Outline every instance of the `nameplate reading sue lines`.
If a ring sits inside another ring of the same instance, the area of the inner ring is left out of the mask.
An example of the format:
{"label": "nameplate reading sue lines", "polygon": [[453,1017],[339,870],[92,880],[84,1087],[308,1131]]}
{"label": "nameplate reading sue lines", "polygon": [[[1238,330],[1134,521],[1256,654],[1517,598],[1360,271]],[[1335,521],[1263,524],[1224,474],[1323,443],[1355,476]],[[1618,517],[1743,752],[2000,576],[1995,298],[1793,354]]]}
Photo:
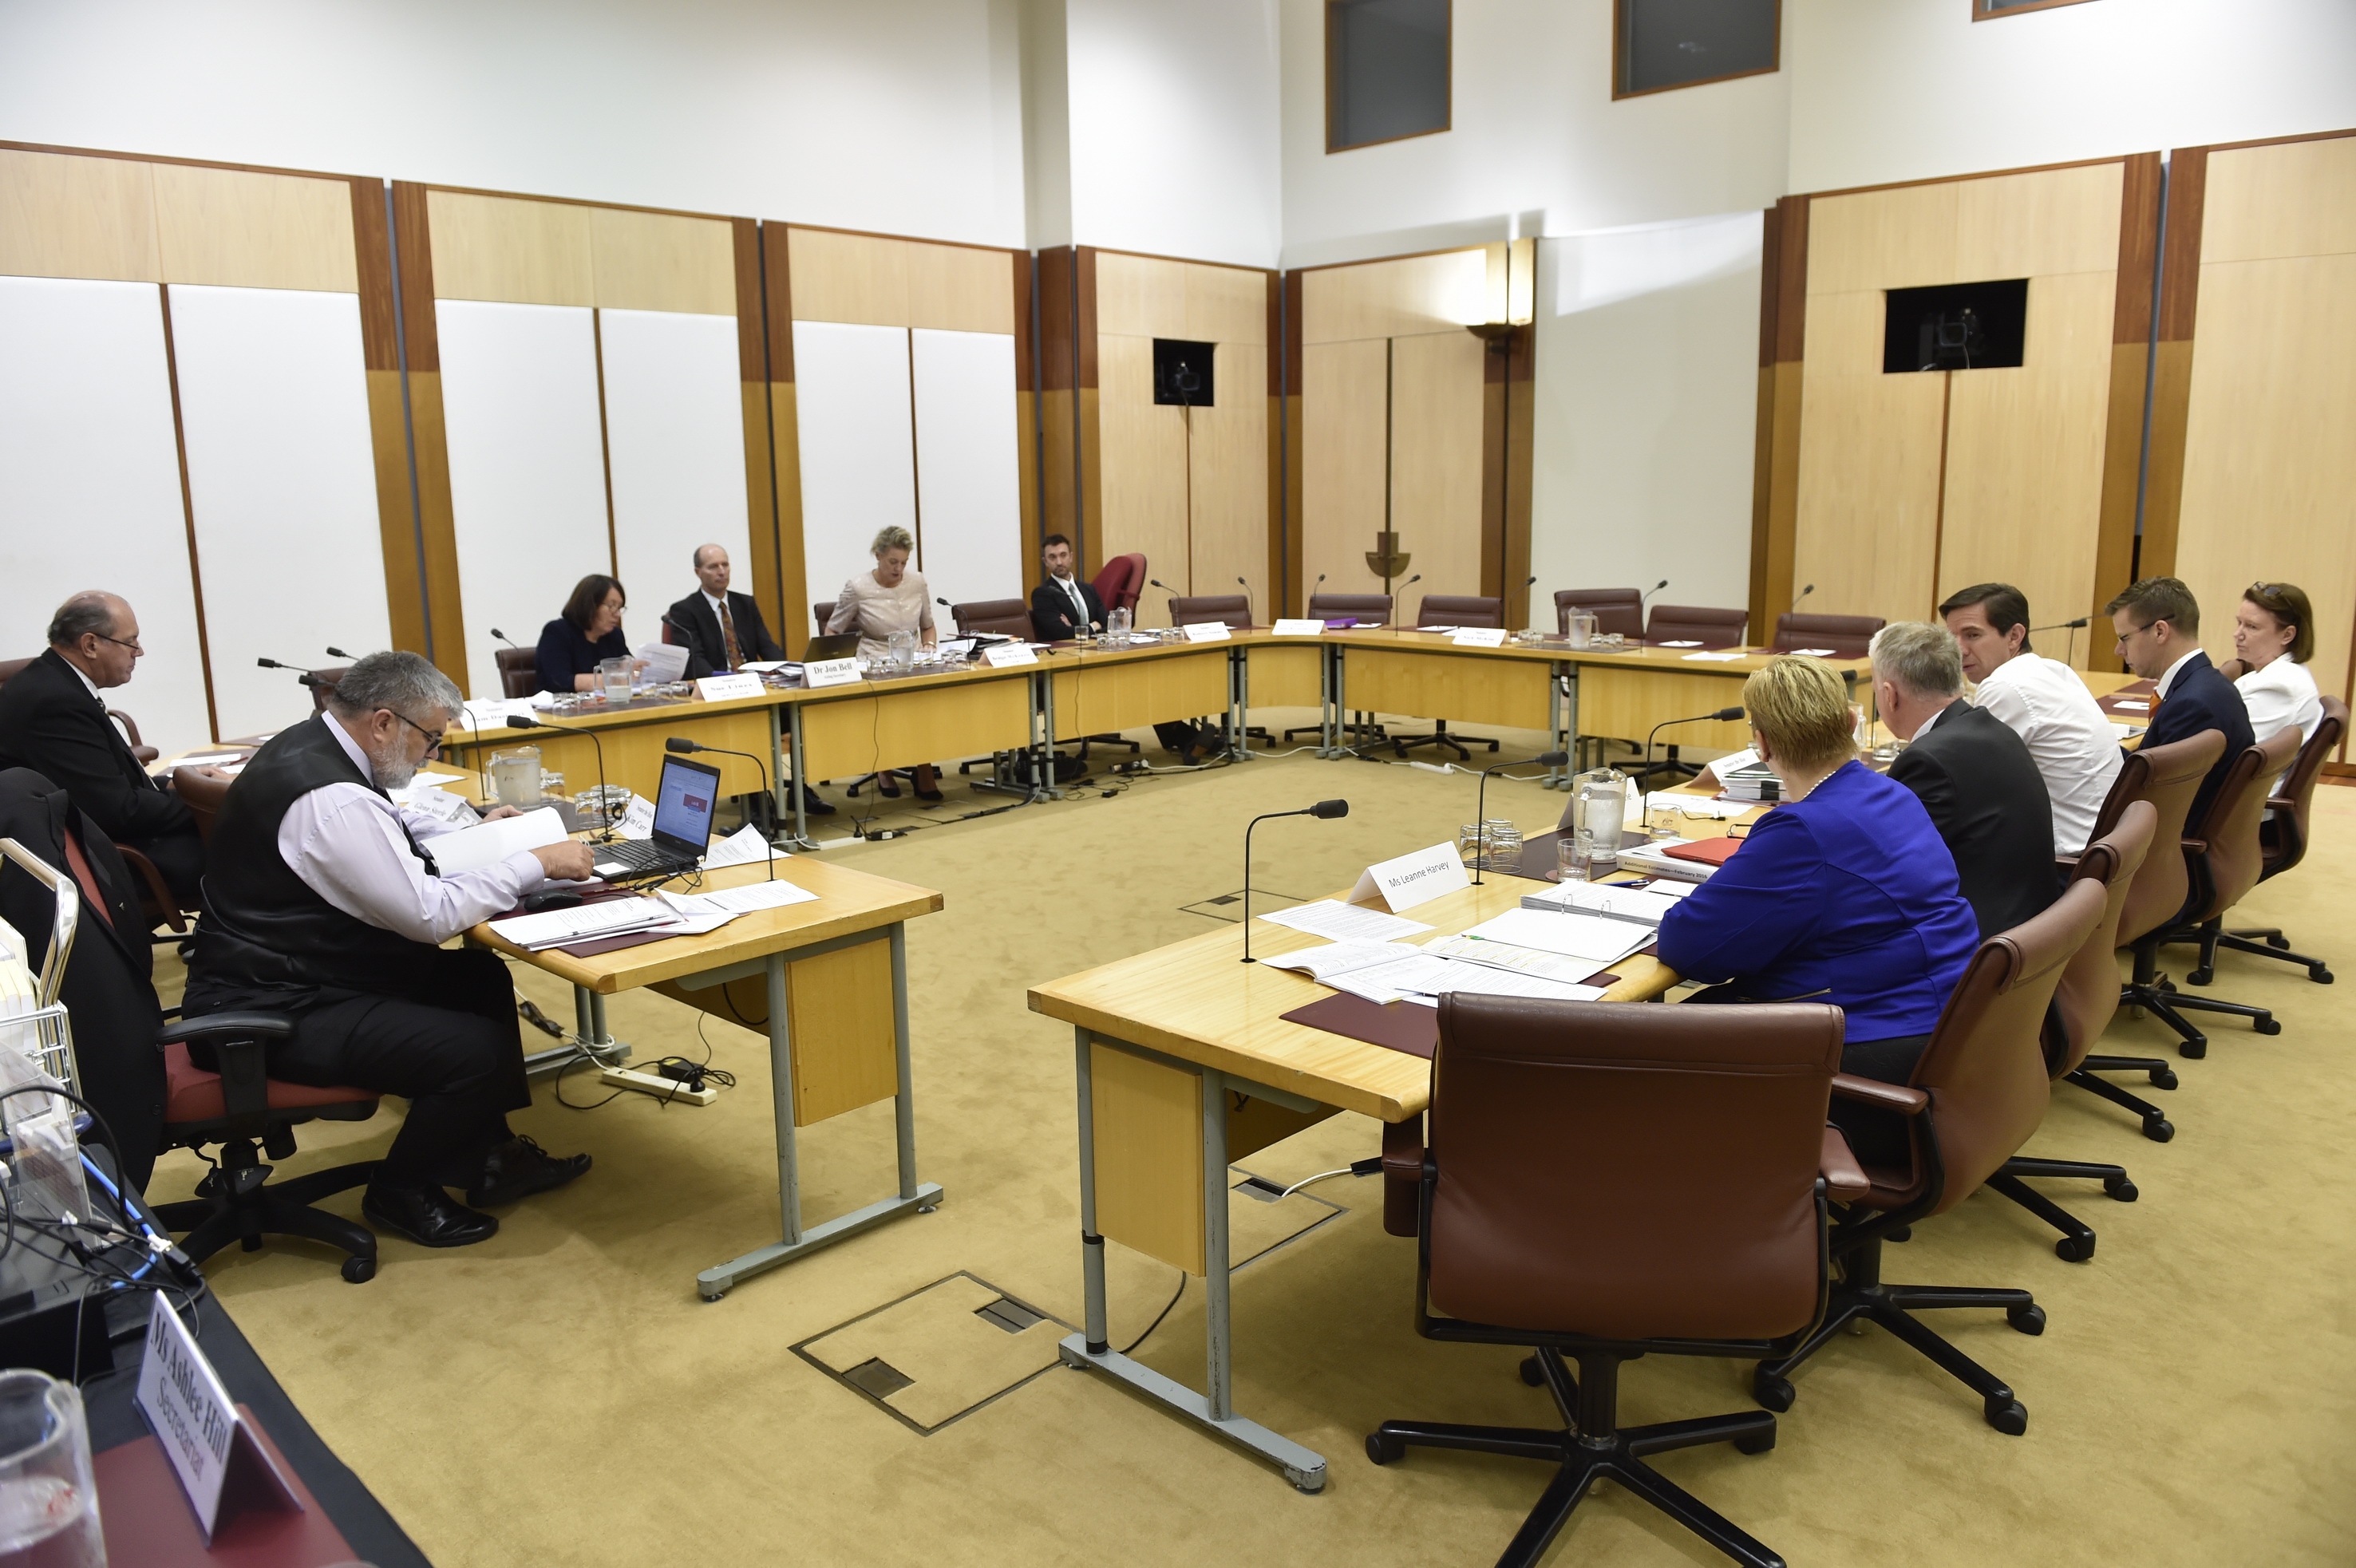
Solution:
{"label": "nameplate reading sue lines", "polygon": [[1358,903],[1377,895],[1392,913],[1400,913],[1470,883],[1453,843],[1445,842],[1366,868],[1349,896],[1348,902]]}
{"label": "nameplate reading sue lines", "polygon": [[1182,628],[1188,641],[1194,643],[1200,643],[1230,640],[1231,635],[1230,628],[1223,622],[1190,624]]}
{"label": "nameplate reading sue lines", "polygon": [[1278,635],[1321,636],[1326,628],[1323,619],[1308,618],[1302,619],[1280,618],[1273,624],[1273,633]]}
{"label": "nameplate reading sue lines", "polygon": [[1494,647],[1503,646],[1507,632],[1503,628],[1460,627],[1452,635],[1451,640],[1456,645]]}
{"label": "nameplate reading sue lines", "polygon": [[253,1505],[282,1511],[302,1511],[303,1505],[250,1429],[220,1378],[168,1303],[166,1292],[155,1295],[134,1401],[182,1485],[209,1546],[223,1513]]}
{"label": "nameplate reading sue lines", "polygon": [[1038,662],[1034,650],[1025,643],[1018,641],[990,645],[982,650],[983,660],[992,667],[1002,667],[1034,665]]}
{"label": "nameplate reading sue lines", "polygon": [[707,701],[757,697],[763,695],[766,688],[759,675],[751,673],[724,673],[697,678],[694,683],[698,698]]}
{"label": "nameplate reading sue lines", "polygon": [[820,688],[856,683],[862,679],[854,658],[812,661],[803,665],[803,684],[806,688]]}

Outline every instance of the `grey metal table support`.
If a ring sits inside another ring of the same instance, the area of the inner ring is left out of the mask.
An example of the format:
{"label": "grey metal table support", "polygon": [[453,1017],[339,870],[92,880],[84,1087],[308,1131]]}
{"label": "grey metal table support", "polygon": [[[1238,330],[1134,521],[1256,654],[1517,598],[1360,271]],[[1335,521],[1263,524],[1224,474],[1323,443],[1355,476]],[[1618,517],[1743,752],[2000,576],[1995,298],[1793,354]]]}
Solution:
{"label": "grey metal table support", "polygon": [[526,1054],[527,1078],[539,1077],[562,1070],[581,1059],[584,1051],[605,1065],[618,1065],[630,1060],[631,1047],[614,1039],[608,1031],[604,997],[585,987],[574,986],[575,1019],[574,1041]]}
{"label": "grey metal table support", "polygon": [[1322,758],[1331,758],[1336,753],[1337,741],[1340,647],[1337,644],[1328,642],[1322,645],[1321,684],[1321,745],[1316,754]]}
{"label": "grey metal table support", "polygon": [[1201,1394],[1109,1348],[1103,1237],[1097,1232],[1090,1030],[1076,1029],[1082,1246],[1085,1303],[1084,1331],[1059,1341],[1059,1356],[1067,1366],[1101,1371],[1178,1414],[1277,1464],[1297,1488],[1309,1493],[1323,1490],[1327,1462],[1314,1451],[1233,1412],[1229,1295],[1230,1253],[1227,1220],[1226,1099],[1229,1086],[1281,1104],[1308,1104],[1298,1096],[1105,1038],[1103,1043],[1199,1074],[1202,1079],[1206,1349],[1206,1392]]}
{"label": "grey metal table support", "polygon": [[1034,733],[1044,773],[1038,775],[1040,794],[1050,799],[1065,799],[1065,793],[1055,779],[1055,738],[1054,674],[1042,670],[1033,684],[1034,709],[1037,717]]}
{"label": "grey metal table support", "polygon": [[1248,647],[1232,645],[1229,652],[1227,730],[1234,738],[1233,755],[1237,761],[1253,761],[1254,755],[1248,745]]}
{"label": "grey metal table support", "polygon": [[822,847],[809,837],[807,827],[802,727],[800,723],[801,703],[781,703],[772,708],[772,754],[777,751],[781,736],[790,754],[784,762],[789,763],[794,787],[792,794],[793,834],[787,847],[809,850],[818,850]]}
{"label": "grey metal table support", "polygon": [[1549,771],[1542,780],[1542,788],[1570,790],[1572,777],[1578,770],[1578,698],[1579,666],[1573,661],[1558,661],[1552,666],[1549,690],[1550,724],[1553,731],[1554,748],[1570,755],[1569,763]]}
{"label": "grey metal table support", "polygon": [[[766,976],[782,1239],[698,1274],[695,1286],[703,1301],[716,1301],[734,1285],[910,1211],[927,1213],[944,1199],[943,1188],[916,1179],[904,922],[879,930],[857,933],[680,978],[681,989],[701,990],[757,973]],[[787,963],[876,940],[890,941],[896,1063],[895,1124],[898,1179],[898,1194],[814,1226],[803,1225],[798,1187],[787,972]]]}

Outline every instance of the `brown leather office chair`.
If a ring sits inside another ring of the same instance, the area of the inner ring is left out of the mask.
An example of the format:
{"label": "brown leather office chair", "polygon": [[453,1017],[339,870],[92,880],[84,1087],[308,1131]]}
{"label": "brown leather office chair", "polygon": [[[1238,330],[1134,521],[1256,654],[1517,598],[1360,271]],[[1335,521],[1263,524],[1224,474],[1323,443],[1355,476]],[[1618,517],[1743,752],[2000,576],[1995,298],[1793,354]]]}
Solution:
{"label": "brown leather office chair", "polygon": [[1643,1461],[1655,1453],[1722,1441],[1753,1455],[1774,1446],[1774,1418],[1757,1411],[1623,1428],[1615,1401],[1621,1362],[1651,1354],[1751,1358],[1795,1344],[1825,1311],[1826,1192],[1859,1197],[1867,1180],[1824,1115],[1841,1051],[1842,1014],[1818,1003],[1716,1008],[1559,1002],[1454,993],[1440,999],[1427,1150],[1386,1149],[1416,1169],[1420,1218],[1415,1327],[1429,1339],[1532,1347],[1522,1378],[1548,1388],[1563,1424],[1554,1430],[1385,1421],[1365,1441],[1376,1465],[1396,1461],[1413,1445],[1549,1460],[1560,1467],[1498,1562],[1534,1565],[1597,1479],[1612,1479],[1741,1563],[1781,1565],[1781,1558]]}
{"label": "brown leather office chair", "polygon": [[[2134,879],[2150,848],[2158,813],[2147,801],[2129,804],[2111,834],[2092,843],[2078,859],[2072,880],[2098,882],[2105,891],[2104,908],[2096,926],[2064,968],[2042,1040],[2049,1075],[2058,1082],[2075,1072],[2115,1015],[2118,1005],[2116,929]],[[2117,1201],[2134,1201],[2139,1194],[2123,1167],[2114,1164],[2062,1160],[2015,1155],[1986,1184],[2063,1232],[2054,1250],[2065,1261],[2086,1262],[2095,1253],[2096,1235],[2089,1226],[2025,1183],[2024,1177],[2100,1179],[2107,1195]]]}
{"label": "brown leather office chair", "polygon": [[1244,594],[1173,597],[1168,602],[1173,625],[1180,625],[1221,622],[1235,630],[1247,629],[1251,624],[1248,598]]}
{"label": "brown leather office chair", "polygon": [[496,666],[500,677],[503,696],[509,699],[528,699],[539,690],[536,649],[503,648],[495,651]]}
{"label": "brown leather office chair", "polygon": [[1773,652],[1787,653],[1803,648],[1831,648],[1833,656],[1844,658],[1865,658],[1873,635],[1888,624],[1884,618],[1860,615],[1842,615],[1786,613],[1779,615],[1772,646]]}
{"label": "brown leather office chair", "polygon": [[2192,893],[2172,925],[2147,934],[2134,945],[2135,970],[2124,1000],[2149,1010],[2183,1036],[2179,1053],[2190,1059],[2206,1056],[2207,1040],[2180,1016],[2187,1009],[2249,1018],[2256,1034],[2278,1035],[2281,1027],[2269,1009],[2179,992],[2158,970],[2158,952],[2162,945],[2190,942],[2200,944],[2199,973],[2204,985],[2212,975],[2222,918],[2259,880],[2263,860],[2259,828],[2275,780],[2288,767],[2299,746],[2298,731],[2286,728],[2263,745],[2244,748],[2233,758],[2203,817],[2184,842]]}
{"label": "brown leather office chair", "polygon": [[1394,611],[1393,595],[1382,593],[1319,592],[1310,596],[1304,613],[1304,618],[1324,621],[1352,619],[1359,625],[1380,626],[1388,624]]}
{"label": "brown leather office chair", "polygon": [[1033,640],[1034,632],[1026,600],[1015,598],[951,604],[951,615],[960,635],[987,634],[1012,637],[1027,642]]}
{"label": "brown leather office chair", "polygon": [[835,606],[834,602],[815,602],[812,606],[815,629],[815,635],[827,635],[827,630]]}
{"label": "brown leather office chair", "polygon": [[[1421,600],[1414,624],[1419,626],[1443,625],[1454,627],[1497,628],[1505,626],[1504,600],[1497,597],[1458,595],[1427,595]],[[1471,761],[1470,746],[1483,745],[1494,754],[1500,747],[1495,739],[1450,732],[1445,718],[1435,720],[1435,731],[1424,734],[1390,736],[1389,741],[1398,756],[1406,757],[1413,747],[1428,745],[1454,752],[1461,761]]]}
{"label": "brown leather office chair", "polygon": [[208,842],[233,779],[209,777],[189,767],[180,767],[174,770],[174,791],[188,808],[202,838]]}
{"label": "brown leather office chair", "polygon": [[135,758],[143,765],[155,762],[160,754],[158,749],[144,742],[135,720],[126,712],[110,708],[106,710],[109,718],[121,725]]}
{"label": "brown leather office chair", "polygon": [[1571,610],[1584,607],[1597,613],[1597,632],[1605,635],[1617,634],[1635,642],[1644,636],[1644,615],[1641,592],[1633,588],[1577,589],[1557,591],[1553,597],[1558,614],[1558,632],[1568,635]]}
{"label": "brown leather office chair", "polygon": [[1909,1118],[1909,1157],[1902,1168],[1864,1164],[1869,1186],[1831,1233],[1830,1248],[1844,1268],[1822,1321],[1795,1352],[1757,1367],[1753,1393],[1769,1410],[1786,1411],[1794,1399],[1791,1373],[1856,1320],[1875,1321],[1980,1394],[1986,1421],[1997,1431],[2017,1436],[2026,1430],[2028,1413],[2008,1385],[1916,1319],[1912,1312],[1924,1308],[2002,1307],[2016,1331],[2041,1334],[2045,1317],[2029,1291],[1887,1285],[1881,1281],[1882,1244],[1922,1220],[1948,1211],[2002,1168],[2042,1122],[2051,1091],[2039,1036],[2063,971],[2105,912],[2104,886],[2086,880],[2069,886],[2047,911],[1980,944],[1906,1086],[1843,1074],[1833,1080],[1834,1095],[1902,1114]]}
{"label": "brown leather office chair", "polygon": [[197,912],[197,906],[181,904],[151,859],[132,846],[118,842],[114,847],[119,856],[139,882],[138,894],[141,912],[150,932],[159,925],[166,927],[172,935],[151,939],[159,944],[182,941],[190,929],[186,915]]}
{"label": "brown leather office chair", "polygon": [[[2120,946],[2130,945],[2149,933],[2170,925],[2188,901],[2191,883],[2184,855],[2162,851],[2182,838],[2187,813],[2208,771],[2222,753],[2224,740],[2221,731],[2205,731],[2179,741],[2139,750],[2127,756],[2097,816],[2092,837],[2098,841],[2116,829],[2128,805],[2140,799],[2155,808],[2152,848],[2133,878],[2115,938]],[[2138,1115],[2146,1137],[2169,1142],[2176,1130],[2160,1109],[2098,1074],[2141,1071],[2156,1089],[2174,1090],[2178,1077],[2165,1059],[2089,1053],[2067,1077],[2068,1082]]]}
{"label": "brown leather office chair", "polygon": [[[2338,698],[2327,696],[2322,699],[2323,717],[2314,735],[2308,738],[2266,805],[2270,815],[2261,823],[2262,882],[2297,867],[2303,859],[2310,837],[2312,798],[2323,764],[2346,734],[2349,707]],[[2279,928],[2243,928],[2219,933],[2213,945],[2307,966],[2310,980],[2323,985],[2334,982],[2326,962],[2290,951],[2288,940]],[[2207,985],[2213,962],[2213,948],[2204,955],[2203,966],[2187,975],[2191,983]]]}
{"label": "brown leather office chair", "polygon": [[1654,646],[1668,641],[1695,641],[1704,649],[1723,649],[1742,645],[1748,619],[1746,610],[1656,604],[1651,610],[1644,639]]}
{"label": "brown leather office chair", "polygon": [[345,666],[313,669],[306,672],[304,683],[313,700],[315,715],[326,712],[328,697],[350,667]]}
{"label": "brown leather office chair", "polygon": [[37,656],[0,661],[0,686],[5,686],[5,682],[35,662]]}

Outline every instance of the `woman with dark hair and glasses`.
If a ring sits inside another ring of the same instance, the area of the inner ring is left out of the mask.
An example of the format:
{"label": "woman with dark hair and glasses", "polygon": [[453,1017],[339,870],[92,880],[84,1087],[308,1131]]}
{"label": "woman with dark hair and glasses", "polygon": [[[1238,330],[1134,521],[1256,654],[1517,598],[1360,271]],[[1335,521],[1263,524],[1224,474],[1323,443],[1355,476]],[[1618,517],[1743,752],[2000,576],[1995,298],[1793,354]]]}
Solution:
{"label": "woman with dark hair and glasses", "polygon": [[2308,595],[2295,584],[2261,582],[2246,589],[2238,610],[2234,635],[2236,658],[2222,667],[2247,706],[2255,743],[2262,744],[2285,728],[2297,727],[2303,741],[2312,737],[2323,716],[2319,688],[2308,665],[2314,647],[2313,613]]}
{"label": "woman with dark hair and glasses", "polygon": [[539,687],[550,692],[592,691],[600,688],[599,663],[607,658],[631,656],[621,625],[627,597],[622,584],[613,576],[594,572],[579,580],[558,618],[545,624],[535,655]]}

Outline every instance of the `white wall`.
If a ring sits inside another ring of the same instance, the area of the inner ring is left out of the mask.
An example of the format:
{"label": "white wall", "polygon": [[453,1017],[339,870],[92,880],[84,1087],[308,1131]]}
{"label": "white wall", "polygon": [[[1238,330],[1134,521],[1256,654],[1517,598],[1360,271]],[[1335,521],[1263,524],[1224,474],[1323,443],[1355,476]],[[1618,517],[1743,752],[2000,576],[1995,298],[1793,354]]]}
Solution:
{"label": "white wall", "polygon": [[359,174],[1011,245],[1023,242],[1022,130],[1016,0],[892,0],[892,4],[841,4],[835,0],[348,0],[331,5],[294,0],[86,0],[85,4],[0,5],[0,138]]}
{"label": "white wall", "polygon": [[[916,530],[916,494],[908,330],[901,327],[799,321],[793,324],[806,583],[810,603],[833,600],[848,579],[874,565],[869,548],[875,534],[888,525]],[[798,624],[799,606],[785,607]]]}
{"label": "white wall", "polygon": [[2347,0],[2106,0],[1973,22],[1963,0],[1785,0],[1785,66],[1793,80],[1788,190],[1804,192],[2356,126],[2356,5]]}
{"label": "white wall", "polygon": [[1762,229],[1759,213],[1738,214],[1540,242],[1537,301],[1537,362],[1532,539],[1532,624],[1553,625],[1552,592],[1569,587],[1641,587],[1670,580],[1655,603],[1740,607],[1748,596]]}
{"label": "white wall", "polygon": [[1068,81],[1071,226],[1077,243],[1243,265],[1274,266],[1281,240],[1277,0],[1066,0],[1063,17]]}
{"label": "white wall", "polygon": [[750,549],[736,319],[731,316],[606,309],[600,313],[606,428],[612,485],[616,574],[635,597],[626,621],[635,645],[663,638],[659,619],[667,606],[697,588],[691,559],[703,543],[718,543],[750,573]]}

